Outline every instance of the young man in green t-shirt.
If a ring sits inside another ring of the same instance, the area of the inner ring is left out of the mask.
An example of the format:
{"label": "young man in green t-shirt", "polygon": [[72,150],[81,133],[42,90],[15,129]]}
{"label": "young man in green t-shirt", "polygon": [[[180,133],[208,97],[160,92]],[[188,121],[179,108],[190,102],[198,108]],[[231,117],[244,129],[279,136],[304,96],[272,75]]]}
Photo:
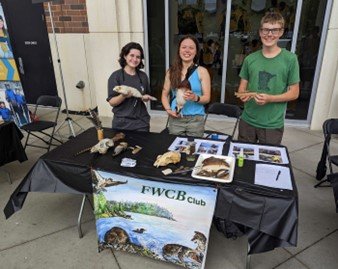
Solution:
{"label": "young man in green t-shirt", "polygon": [[262,49],[247,56],[244,61],[240,74],[241,80],[238,90],[240,98],[244,103],[244,108],[239,125],[239,133],[238,140],[253,143],[271,144],[278,145],[281,143],[284,130],[284,120],[287,102],[298,98],[299,94],[299,66],[297,56],[293,53],[279,47],[277,43],[279,39],[283,34],[284,20],[280,13],[272,12],[265,15],[261,20],[259,33],[262,44]]}

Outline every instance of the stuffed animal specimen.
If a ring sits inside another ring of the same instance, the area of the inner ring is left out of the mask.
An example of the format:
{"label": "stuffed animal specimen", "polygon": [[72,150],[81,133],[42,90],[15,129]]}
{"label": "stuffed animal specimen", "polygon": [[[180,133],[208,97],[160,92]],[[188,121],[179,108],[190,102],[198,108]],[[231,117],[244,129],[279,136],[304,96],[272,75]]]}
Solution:
{"label": "stuffed animal specimen", "polygon": [[149,95],[147,94],[143,95],[135,88],[123,85],[118,85],[120,86],[115,86],[113,90],[114,91],[123,95],[127,96],[131,94],[134,97],[139,98],[143,99],[142,98],[146,97],[153,101],[157,101],[157,98]]}
{"label": "stuffed animal specimen", "polygon": [[189,81],[185,79],[180,84],[177,89],[176,96],[176,110],[177,114],[180,114],[186,102],[185,97],[184,99],[184,95],[189,89],[191,92],[191,86]]}

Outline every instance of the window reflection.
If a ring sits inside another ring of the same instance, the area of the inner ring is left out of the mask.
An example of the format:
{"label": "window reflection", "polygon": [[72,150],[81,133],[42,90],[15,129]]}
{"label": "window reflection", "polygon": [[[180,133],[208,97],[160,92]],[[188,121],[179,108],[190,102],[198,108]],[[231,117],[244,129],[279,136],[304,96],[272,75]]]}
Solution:
{"label": "window reflection", "polygon": [[[153,93],[160,101],[160,99],[165,73],[165,56],[169,53],[169,66],[175,57],[178,41],[183,34],[194,34],[200,42],[200,57],[199,64],[205,66],[208,70],[212,79],[212,95],[211,102],[221,102],[221,93],[224,92],[224,102],[243,105],[234,95],[239,83],[239,74],[244,58],[251,53],[261,49],[261,45],[258,32],[260,25],[260,21],[266,12],[273,11],[281,12],[285,20],[285,31],[279,42],[280,47],[290,49],[294,29],[297,0],[287,0],[283,1],[275,0],[231,0],[229,33],[225,32],[227,0],[170,0],[168,8],[169,26],[168,40],[169,44],[169,51],[165,51],[165,27],[164,0],[147,0],[148,6],[148,31],[150,74],[150,81]],[[290,119],[298,119],[305,120],[307,117],[317,62],[319,47],[327,1],[308,0],[302,2],[302,8],[296,48],[296,53],[299,57],[301,81],[300,99],[289,103],[286,117]],[[224,89],[222,85],[223,60],[226,60],[226,76]],[[228,39],[228,58],[224,59],[224,39]],[[162,109],[160,102],[152,102],[152,109]]]}
{"label": "window reflection", "polygon": [[[177,1],[170,1],[170,17],[171,19],[170,25],[174,26],[170,30],[169,40],[171,53],[176,51],[179,38],[186,34],[193,34],[200,41],[200,51],[199,64],[207,68],[211,78],[211,101],[214,102],[220,101],[221,94],[222,74],[223,46],[224,47],[226,0],[199,0],[191,1],[179,0]],[[174,60],[174,55],[170,54],[170,61]],[[175,20],[175,17],[177,19],[176,23],[171,20]],[[175,30],[175,24],[177,25]]]}
{"label": "window reflection", "polygon": [[164,16],[164,1],[152,0],[148,0],[147,3],[148,26],[149,60],[149,70],[150,76],[149,76],[152,95],[156,97],[159,101],[151,101],[151,109],[163,109],[160,101],[165,74],[165,57],[166,53],[165,48],[165,38],[164,23],[165,25]]}
{"label": "window reflection", "polygon": [[294,119],[307,119],[308,110],[309,110],[310,99],[312,94],[314,78],[318,59],[320,40],[323,28],[323,24],[327,2],[328,1],[321,1],[310,0],[306,1],[303,1],[302,13],[301,14],[298,38],[297,43],[296,53],[298,56],[300,67],[300,75],[301,79],[300,90],[300,96],[293,108],[291,106],[287,114],[287,118]]}
{"label": "window reflection", "polygon": [[234,96],[234,92],[237,91],[240,79],[239,74],[245,57],[251,53],[261,49],[261,43],[259,33],[261,19],[265,14],[267,12],[280,12],[283,16],[285,20],[285,28],[283,36],[280,39],[278,45],[283,48],[290,50],[293,32],[293,28],[295,19],[295,13],[297,1],[278,1],[274,0],[268,1],[238,1],[234,0],[231,4],[228,54],[225,93],[225,102],[233,104],[242,105],[239,99]]}

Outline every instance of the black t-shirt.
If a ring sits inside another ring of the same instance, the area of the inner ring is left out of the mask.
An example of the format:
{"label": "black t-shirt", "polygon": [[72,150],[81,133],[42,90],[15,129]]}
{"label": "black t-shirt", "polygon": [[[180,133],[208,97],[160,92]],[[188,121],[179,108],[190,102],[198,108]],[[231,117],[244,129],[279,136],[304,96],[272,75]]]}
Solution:
{"label": "black t-shirt", "polygon": [[[144,103],[140,98],[131,97],[125,99],[120,105],[114,106],[112,110],[114,114],[112,128],[122,130],[149,130],[150,122],[150,116]],[[107,100],[108,102],[111,98],[119,95],[119,93],[113,91],[114,87],[119,85],[123,85],[135,88],[139,90],[141,94],[149,94],[150,91],[148,79],[147,75],[141,71],[137,71],[137,74],[133,75],[129,75],[121,69],[112,73],[108,80],[108,96]]]}

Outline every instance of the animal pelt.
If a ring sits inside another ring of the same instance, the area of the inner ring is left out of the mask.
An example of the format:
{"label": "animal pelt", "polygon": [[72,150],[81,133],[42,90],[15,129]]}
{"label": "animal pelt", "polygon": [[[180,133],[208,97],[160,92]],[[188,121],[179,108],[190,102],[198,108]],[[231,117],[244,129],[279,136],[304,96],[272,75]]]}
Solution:
{"label": "animal pelt", "polygon": [[[131,94],[133,97],[140,98],[142,99],[143,95],[140,92],[140,91],[135,88],[123,85],[118,85],[113,88],[113,92],[114,91],[123,95],[127,95],[126,96]],[[152,96],[148,95],[147,96],[150,100],[155,101],[158,99]]]}

